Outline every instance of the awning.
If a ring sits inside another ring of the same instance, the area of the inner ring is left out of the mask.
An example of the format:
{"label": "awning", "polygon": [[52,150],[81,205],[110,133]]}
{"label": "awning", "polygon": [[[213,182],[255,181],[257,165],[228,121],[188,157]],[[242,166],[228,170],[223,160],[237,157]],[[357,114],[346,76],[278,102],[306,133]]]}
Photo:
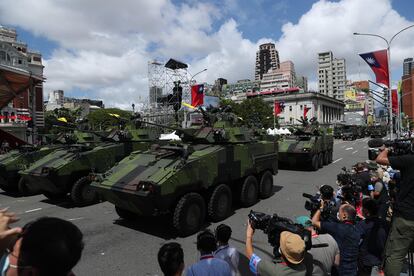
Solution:
{"label": "awning", "polygon": [[32,85],[33,87],[39,83],[43,82],[43,77],[35,75],[26,70],[12,67],[5,65],[0,65],[0,109],[4,107],[14,98],[20,94],[28,90]]}

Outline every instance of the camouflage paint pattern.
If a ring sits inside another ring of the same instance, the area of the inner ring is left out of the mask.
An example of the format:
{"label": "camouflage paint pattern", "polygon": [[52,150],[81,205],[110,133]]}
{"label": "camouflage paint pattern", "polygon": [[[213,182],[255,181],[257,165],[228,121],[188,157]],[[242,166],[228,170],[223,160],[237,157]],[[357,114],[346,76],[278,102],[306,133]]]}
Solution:
{"label": "camouflage paint pattern", "polygon": [[159,134],[151,129],[137,129],[124,132],[119,142],[110,142],[90,143],[76,144],[54,152],[37,161],[28,168],[19,172],[24,179],[27,187],[30,191],[37,192],[45,192],[55,194],[63,194],[69,192],[74,183],[80,178],[87,175],[91,172],[100,173],[104,172],[109,169],[123,158],[128,155],[133,151],[140,150],[145,150],[149,148],[153,141],[157,138]]}
{"label": "camouflage paint pattern", "polygon": [[27,168],[32,164],[50,153],[62,147],[62,145],[50,145],[52,146],[38,147],[29,147],[25,146],[19,149],[13,150],[7,153],[0,156],[0,188],[4,190],[11,191],[17,190],[17,184],[20,177],[17,171]]}
{"label": "camouflage paint pattern", "polygon": [[323,156],[328,155],[330,159],[332,159],[333,147],[333,136],[327,134],[323,131],[319,131],[318,134],[312,133],[300,133],[302,134],[288,136],[279,140],[279,165],[286,168],[293,169],[297,168],[301,166],[311,166],[312,160],[313,157],[322,154]]}
{"label": "camouflage paint pattern", "polygon": [[231,127],[231,119],[225,118],[215,122],[214,126],[197,128],[181,129],[182,142],[158,147],[154,145],[151,150],[134,152],[104,174],[97,175],[91,186],[106,200],[123,209],[142,215],[155,215],[172,211],[178,199],[186,193],[195,192],[207,197],[208,192],[219,184],[229,184],[232,189],[240,185],[240,180],[249,175],[257,176],[268,170],[274,175],[278,172],[277,153],[277,143],[273,141],[258,141],[253,138],[249,129],[242,127]]}

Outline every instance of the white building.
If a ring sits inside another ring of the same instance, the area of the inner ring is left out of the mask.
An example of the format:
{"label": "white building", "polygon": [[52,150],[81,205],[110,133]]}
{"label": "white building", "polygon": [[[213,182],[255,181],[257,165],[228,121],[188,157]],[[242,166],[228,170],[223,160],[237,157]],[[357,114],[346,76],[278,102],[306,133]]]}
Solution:
{"label": "white building", "polygon": [[346,88],[346,66],[345,59],[337,59],[333,57],[333,54],[330,50],[329,52],[318,53],[318,85],[320,93],[339,100],[344,100],[344,92]]}
{"label": "white building", "polygon": [[295,90],[291,89],[292,92],[277,93],[269,94],[271,93],[261,92],[248,95],[248,97],[256,96],[260,96],[273,107],[275,101],[279,102],[283,102],[285,107],[283,112],[278,116],[282,118],[279,122],[281,125],[298,124],[298,120],[304,115],[305,108],[310,108],[307,114],[308,118],[316,117],[320,124],[332,124],[344,121],[344,110],[345,104],[341,101],[322,94],[313,92],[301,93],[300,90]]}

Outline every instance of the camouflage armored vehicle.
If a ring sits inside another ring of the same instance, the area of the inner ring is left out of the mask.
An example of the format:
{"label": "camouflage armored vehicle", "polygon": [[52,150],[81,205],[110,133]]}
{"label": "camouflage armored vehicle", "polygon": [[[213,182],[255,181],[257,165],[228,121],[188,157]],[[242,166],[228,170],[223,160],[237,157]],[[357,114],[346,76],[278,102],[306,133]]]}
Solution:
{"label": "camouflage armored vehicle", "polygon": [[358,127],[355,125],[345,125],[344,128],[342,136],[343,141],[344,140],[355,140],[360,136],[360,132],[358,131]]}
{"label": "camouflage armored vehicle", "polygon": [[333,158],[333,139],[332,135],[328,135],[324,129],[320,128],[315,118],[312,118],[309,123],[307,119],[301,120],[302,126],[294,128],[292,135],[287,136],[279,141],[279,166],[282,168],[295,168],[304,167],[315,171],[322,167],[331,163]]}
{"label": "camouflage armored vehicle", "polygon": [[0,189],[6,192],[16,192],[18,191],[17,187],[20,177],[18,173],[19,170],[24,169],[34,162],[42,158],[62,146],[60,145],[53,145],[42,147],[37,147],[31,146],[25,145],[27,146],[22,146],[18,149],[12,150],[5,154],[0,155]]}
{"label": "camouflage armored vehicle", "polygon": [[[97,173],[104,172],[133,151],[140,149],[146,149],[150,146],[152,142],[158,138],[159,132],[153,128],[137,128],[129,127],[122,131],[115,131],[106,138],[102,138],[97,142],[73,144],[66,148],[58,150],[44,157],[25,170],[21,171],[21,179],[19,183],[19,188],[22,193],[29,194],[35,192],[43,193],[48,198],[53,200],[65,198],[68,193],[75,204],[79,206],[94,203],[98,200],[97,194],[90,190],[89,186],[90,182],[88,176],[91,171]],[[95,135],[93,132],[89,135]]]}
{"label": "camouflage armored vehicle", "polygon": [[337,139],[341,139],[342,137],[342,135],[344,127],[343,125],[338,124],[334,126],[333,135],[334,138]]}
{"label": "camouflage armored vehicle", "polygon": [[232,113],[218,112],[213,115],[204,113],[202,125],[183,129],[175,129],[181,136],[182,142],[160,146],[153,145],[149,151],[136,151],[124,159],[115,167],[103,174],[97,176],[92,185],[104,199],[114,204],[116,211],[121,218],[128,219],[135,219],[140,216],[153,216],[166,213],[172,215],[172,224],[179,234],[184,236],[197,232],[203,225],[207,214],[212,221],[220,221],[231,214],[233,198],[238,199],[244,207],[252,205],[260,198],[266,198],[272,196],[273,184],[273,176],[278,172],[277,153],[277,143],[274,141],[256,140],[249,128],[241,126],[236,126],[237,118]]}
{"label": "camouflage armored vehicle", "polygon": [[373,126],[370,131],[370,137],[373,138],[382,138],[386,136],[387,135],[387,131],[386,126],[376,125],[378,126]]}

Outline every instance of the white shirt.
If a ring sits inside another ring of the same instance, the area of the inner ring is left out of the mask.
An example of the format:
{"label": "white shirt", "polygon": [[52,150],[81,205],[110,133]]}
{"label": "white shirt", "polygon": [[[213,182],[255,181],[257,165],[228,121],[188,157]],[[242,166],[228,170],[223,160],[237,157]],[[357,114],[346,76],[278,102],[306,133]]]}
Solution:
{"label": "white shirt", "polygon": [[216,258],[212,255],[204,255],[200,257],[200,261],[194,264],[187,268],[185,275],[188,276],[232,276],[231,272],[230,267],[226,262],[220,259]]}
{"label": "white shirt", "polygon": [[228,245],[223,245],[225,246],[219,246],[217,250],[215,251],[214,256],[225,261],[229,264],[231,270],[231,274],[232,276],[236,276],[238,271],[239,259],[239,253],[236,248],[232,247]]}

